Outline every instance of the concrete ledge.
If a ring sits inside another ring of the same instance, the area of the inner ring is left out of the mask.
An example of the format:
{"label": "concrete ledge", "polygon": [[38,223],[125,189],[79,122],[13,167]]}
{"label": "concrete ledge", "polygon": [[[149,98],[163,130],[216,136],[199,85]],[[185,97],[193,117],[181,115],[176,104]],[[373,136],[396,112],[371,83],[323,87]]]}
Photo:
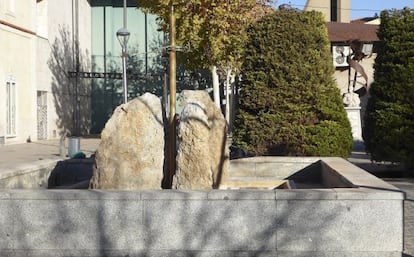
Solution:
{"label": "concrete ledge", "polygon": [[324,168],[333,171],[344,180],[349,181],[355,187],[369,188],[373,189],[384,190],[388,191],[401,192],[399,189],[367,172],[364,170],[341,158],[335,157],[331,157],[329,158],[321,158]]}
{"label": "concrete ledge", "polygon": [[[295,158],[261,157],[238,161],[231,171],[242,176],[273,180],[277,177],[311,180],[315,184],[319,180],[331,187],[321,188],[262,190],[252,189],[195,191],[157,190],[140,191],[82,190],[52,190],[14,189],[0,190],[0,256],[213,256],[260,256],[311,257],[315,256],[338,257],[400,257],[403,249],[403,192],[339,158],[297,158],[299,164],[295,165]],[[291,170],[283,175],[278,173],[282,161],[287,161]],[[235,167],[243,167],[243,172],[239,172]],[[250,173],[244,167],[254,167]]]}
{"label": "concrete ledge", "polygon": [[278,157],[263,156],[257,157],[246,158],[231,160],[230,169],[230,179],[239,179],[247,176],[248,177],[253,180],[258,180],[266,178],[271,178],[275,180],[282,180],[286,178],[300,170],[320,160],[320,158],[316,157],[303,157],[299,158],[295,157]]}
{"label": "concrete ledge", "polygon": [[39,250],[34,251],[30,250],[13,251],[7,250],[2,253],[2,257],[15,257],[13,256],[26,257],[32,256],[41,257],[58,257],[77,256],[100,257],[104,256],[109,257],[118,257],[122,256],[135,257],[190,257],[204,257],[208,256],[219,257],[248,257],[252,256],[259,257],[335,257],[401,257],[401,253],[397,252],[319,252],[287,252],[285,251],[276,253],[272,251],[262,251],[258,252],[252,251],[208,251],[204,252],[194,251],[161,251],[163,250],[155,251],[125,250],[113,250],[105,249],[96,254],[96,251],[90,250],[71,250],[71,255],[70,256],[66,250],[61,251],[59,250],[52,252],[48,250],[43,251]]}
{"label": "concrete ledge", "polygon": [[360,252],[372,252],[371,256],[394,256],[395,252],[402,252],[402,200],[374,200],[366,198],[355,200],[339,200],[334,189],[313,191],[307,196],[305,191],[278,190],[222,190],[181,192],[168,190],[135,192],[131,191],[55,190],[14,190],[2,191],[0,197],[0,250],[3,256],[82,256],[85,252],[86,256],[127,256],[144,256],[149,253],[153,256],[185,256],[189,253],[199,256],[281,256],[308,256],[303,252],[314,252],[321,256],[362,256]]}
{"label": "concrete ledge", "polygon": [[307,251],[303,252],[292,252],[280,251],[277,256],[280,257],[357,257],[401,257],[401,252],[345,252],[320,252],[322,251],[316,252]]}
{"label": "concrete ledge", "polygon": [[36,171],[40,169],[49,168],[54,167],[59,160],[53,159],[47,159],[45,160],[38,160],[31,163],[29,163],[17,164],[13,166],[13,169],[2,169],[0,172],[0,179],[3,179],[8,177],[22,175]]}
{"label": "concrete ledge", "polygon": [[51,172],[56,165],[59,160],[40,160],[30,164],[24,164],[16,165],[13,170],[0,170],[0,188],[7,189],[19,189],[17,188],[34,189],[47,188],[47,184],[48,178]]}

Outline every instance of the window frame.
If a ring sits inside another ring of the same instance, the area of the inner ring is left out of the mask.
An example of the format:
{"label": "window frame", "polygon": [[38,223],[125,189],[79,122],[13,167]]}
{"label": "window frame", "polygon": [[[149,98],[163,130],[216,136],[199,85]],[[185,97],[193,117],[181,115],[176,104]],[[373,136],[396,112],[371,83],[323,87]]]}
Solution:
{"label": "window frame", "polygon": [[17,102],[17,83],[15,78],[11,76],[10,76],[6,79],[5,86],[5,95],[6,99],[5,104],[5,113],[6,117],[5,128],[5,134],[6,138],[12,138],[17,137]]}

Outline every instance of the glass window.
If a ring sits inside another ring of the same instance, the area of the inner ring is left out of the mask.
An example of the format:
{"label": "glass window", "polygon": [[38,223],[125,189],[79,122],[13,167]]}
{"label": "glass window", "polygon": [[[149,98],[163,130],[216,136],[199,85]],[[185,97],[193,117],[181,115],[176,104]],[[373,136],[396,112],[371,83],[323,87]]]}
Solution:
{"label": "glass window", "polygon": [[7,81],[6,84],[6,136],[11,137],[17,136],[16,135],[16,83],[13,81]]}

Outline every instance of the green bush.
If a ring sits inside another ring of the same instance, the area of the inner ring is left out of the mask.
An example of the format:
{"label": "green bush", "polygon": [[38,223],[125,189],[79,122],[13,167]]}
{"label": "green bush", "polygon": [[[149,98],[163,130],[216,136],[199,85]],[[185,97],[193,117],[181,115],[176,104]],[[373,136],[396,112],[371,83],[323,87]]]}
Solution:
{"label": "green bush", "polygon": [[410,165],[414,165],[414,14],[413,10],[407,9],[402,10],[386,11],[381,12],[381,24],[379,29],[378,36],[382,43],[378,50],[377,57],[374,66],[375,71],[374,76],[375,82],[371,85],[370,92],[370,97],[368,101],[367,110],[364,118],[365,124],[363,133],[366,147],[373,160],[382,161],[402,162]]}
{"label": "green bush", "polygon": [[312,156],[348,156],[352,147],[352,138],[350,124],[345,112],[339,90],[336,86],[333,77],[334,72],[325,23],[321,13],[315,12],[306,12],[302,13],[291,10],[275,12],[252,25],[247,31],[249,39],[247,43],[243,66],[241,92],[238,112],[236,116],[233,132],[233,140],[236,145],[246,149],[258,155],[289,155]]}

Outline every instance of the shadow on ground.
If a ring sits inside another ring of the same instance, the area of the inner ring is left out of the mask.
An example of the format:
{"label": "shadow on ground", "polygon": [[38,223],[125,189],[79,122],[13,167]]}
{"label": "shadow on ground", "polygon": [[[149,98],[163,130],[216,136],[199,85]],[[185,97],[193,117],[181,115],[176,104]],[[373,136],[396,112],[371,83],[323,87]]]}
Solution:
{"label": "shadow on ground", "polygon": [[55,167],[52,171],[48,179],[48,189],[86,189],[89,187],[89,183],[93,173],[93,169],[94,157],[89,158],[79,159],[70,159],[58,162]]}

